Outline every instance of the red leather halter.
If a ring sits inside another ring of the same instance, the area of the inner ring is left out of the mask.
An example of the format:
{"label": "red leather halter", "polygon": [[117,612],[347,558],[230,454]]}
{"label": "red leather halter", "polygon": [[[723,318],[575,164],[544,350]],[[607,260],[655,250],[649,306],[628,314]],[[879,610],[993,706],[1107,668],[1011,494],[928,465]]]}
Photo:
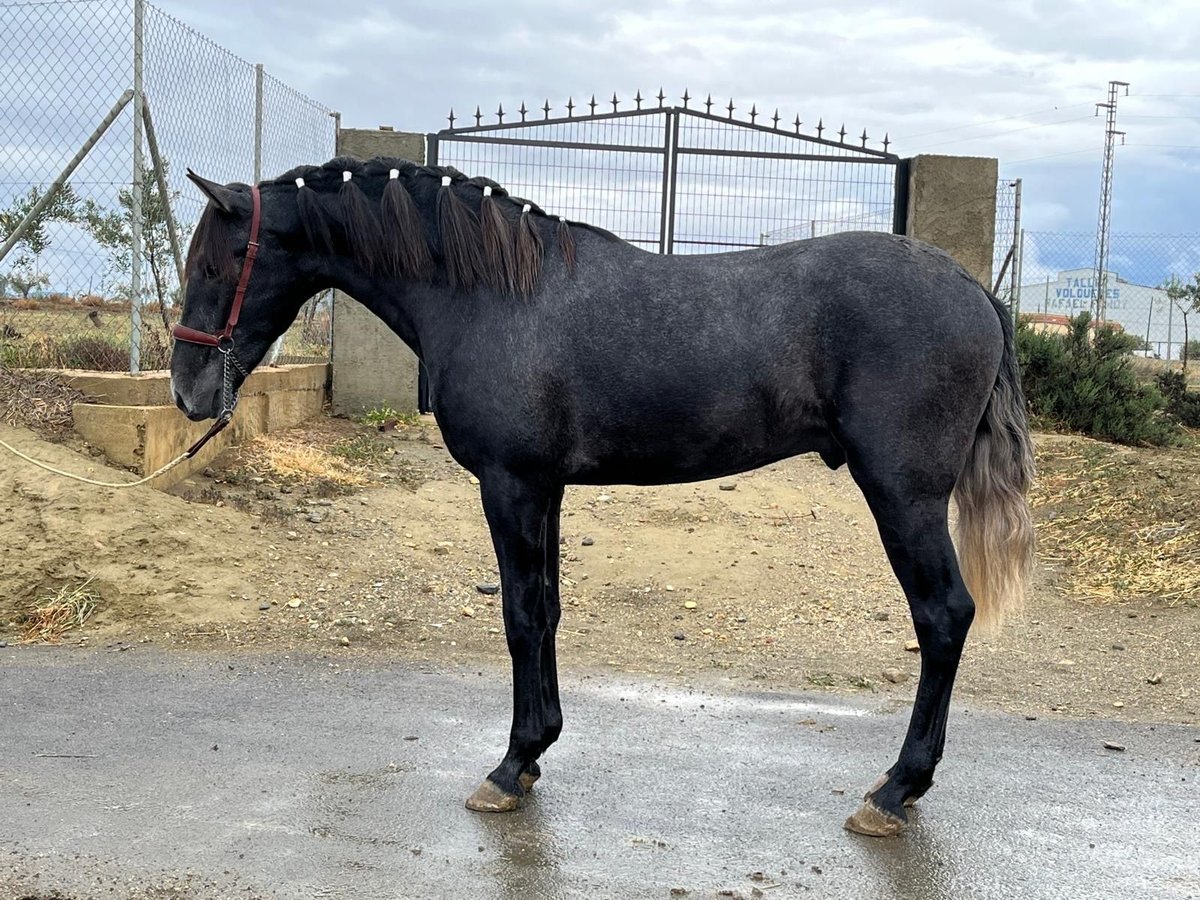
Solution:
{"label": "red leather halter", "polygon": [[254,185],[251,189],[252,205],[252,219],[246,254],[238,282],[229,316],[223,329],[214,334],[176,324],[171,331],[175,340],[215,347],[223,355],[223,408],[211,427],[184,455],[190,459],[210,440],[223,430],[230,422],[236,405],[238,392],[232,388],[230,365],[245,377],[247,373],[233,353],[233,330],[237,324],[259,247],[258,241],[261,215],[261,201],[258,187]]}
{"label": "red leather halter", "polygon": [[223,329],[215,334],[204,332],[178,324],[172,329],[172,335],[177,340],[220,348],[232,344],[232,332],[238,321],[259,247],[258,241],[261,216],[261,204],[259,187],[251,186],[252,210],[251,228],[245,256],[229,316]]}

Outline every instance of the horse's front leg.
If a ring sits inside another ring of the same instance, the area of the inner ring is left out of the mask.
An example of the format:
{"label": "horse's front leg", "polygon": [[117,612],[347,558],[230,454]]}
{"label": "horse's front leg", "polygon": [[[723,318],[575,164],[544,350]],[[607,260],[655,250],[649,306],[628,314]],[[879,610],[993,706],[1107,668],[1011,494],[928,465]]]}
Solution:
{"label": "horse's front leg", "polygon": [[552,512],[556,514],[562,487],[538,484],[504,473],[489,473],[481,482],[482,501],[492,536],[501,575],[504,620],[513,673],[513,716],[508,751],[498,766],[466,802],[469,809],[491,812],[515,810],[537,770],[535,760],[557,736],[561,727],[561,714],[547,708],[544,679],[543,663],[547,636],[553,627],[551,605],[546,602],[548,551],[558,552],[558,547],[547,548],[548,538],[558,530],[550,522]]}

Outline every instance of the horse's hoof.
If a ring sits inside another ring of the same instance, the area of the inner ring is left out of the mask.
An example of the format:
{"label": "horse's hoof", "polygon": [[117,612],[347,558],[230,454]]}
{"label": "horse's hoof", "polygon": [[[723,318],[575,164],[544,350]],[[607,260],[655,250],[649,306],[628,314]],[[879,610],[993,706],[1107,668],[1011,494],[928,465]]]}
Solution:
{"label": "horse's hoof", "polygon": [[520,804],[520,797],[506,792],[492,781],[486,779],[466,801],[466,807],[474,811],[499,813],[516,810]]}
{"label": "horse's hoof", "polygon": [[525,771],[519,777],[518,781],[523,790],[527,792],[531,790],[540,777],[540,773]]}
{"label": "horse's hoof", "polygon": [[875,837],[889,837],[899,834],[903,829],[906,823],[900,818],[884,811],[875,806],[872,802],[866,801],[859,810],[848,818],[843,826],[848,830],[863,835]]}

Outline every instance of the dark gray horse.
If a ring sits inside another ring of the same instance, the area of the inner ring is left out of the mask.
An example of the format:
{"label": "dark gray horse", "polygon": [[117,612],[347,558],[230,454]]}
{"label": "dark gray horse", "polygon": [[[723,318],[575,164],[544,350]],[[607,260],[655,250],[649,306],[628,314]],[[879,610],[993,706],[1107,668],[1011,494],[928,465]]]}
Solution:
{"label": "dark gray horse", "polygon": [[[364,303],[414,349],[429,371],[445,445],[478,478],[502,578],[504,620],[513,669],[514,709],[508,753],[466,803],[472,810],[511,811],[541,773],[536,761],[562,731],[554,638],[559,619],[559,512],[565,484],[658,484],[716,478],[814,451],[833,469],[845,463],[864,494],[910,607],[922,653],[922,671],[911,722],[898,760],[876,784],[846,826],[866,834],[895,834],[907,820],[906,808],[927,790],[942,754],[951,691],[964,642],[974,617],[995,621],[1020,602],[1032,559],[1033,531],[1024,495],[1032,478],[1032,459],[1009,314],[948,255],[918,241],[881,233],[848,233],[744,252],[701,256],[662,256],[643,252],[599,229],[552,218],[486,180],[396,160],[336,160],[252,188],[193,179],[210,200],[191,247],[185,305],[171,366],[175,402],[194,421],[215,417],[232,406],[236,389],[314,293],[335,286]],[[951,494],[958,502],[961,567],[947,525]]]}

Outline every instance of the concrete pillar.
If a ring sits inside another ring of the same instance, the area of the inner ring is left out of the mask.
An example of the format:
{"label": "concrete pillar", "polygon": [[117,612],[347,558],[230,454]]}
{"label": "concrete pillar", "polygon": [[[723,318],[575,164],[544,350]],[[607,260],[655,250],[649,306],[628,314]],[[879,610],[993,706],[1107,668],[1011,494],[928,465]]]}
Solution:
{"label": "concrete pillar", "polygon": [[998,170],[998,161],[992,158],[921,155],[909,160],[910,170],[906,234],[934,245],[948,252],[990,291],[992,286]]}
{"label": "concrete pillar", "polygon": [[[409,348],[372,313],[349,296],[337,291],[334,297],[333,313],[331,406],[334,414],[355,417],[372,408],[390,407],[402,413],[417,411],[418,360]],[[338,140],[338,154],[364,159],[380,156],[398,157],[423,164],[425,160],[425,135],[386,130],[341,129]]]}

